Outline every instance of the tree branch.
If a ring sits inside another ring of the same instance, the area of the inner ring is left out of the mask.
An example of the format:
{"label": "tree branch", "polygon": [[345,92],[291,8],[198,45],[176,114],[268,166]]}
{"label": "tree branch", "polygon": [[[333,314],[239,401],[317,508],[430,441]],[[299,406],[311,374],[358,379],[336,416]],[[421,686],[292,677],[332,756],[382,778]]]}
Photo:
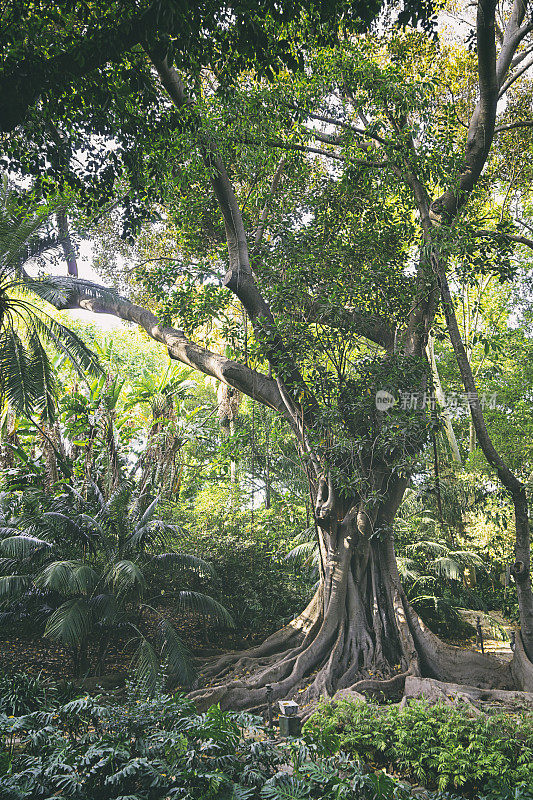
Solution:
{"label": "tree branch", "polygon": [[84,76],[106,63],[119,61],[124,53],[156,32],[163,16],[161,12],[166,0],[154,0],[147,10],[119,23],[112,28],[99,28],[94,31],[88,31],[67,50],[50,58],[27,58],[18,63],[15,68],[0,75],[0,130],[7,132],[11,131],[22,122],[27,111],[45,91],[52,86],[57,89],[65,88],[76,79]]}
{"label": "tree branch", "polygon": [[497,97],[501,98],[507,91],[533,64],[533,55],[519,70],[508,78],[502,86]]}
{"label": "tree branch", "polygon": [[341,328],[354,328],[358,334],[389,351],[393,348],[395,335],[394,331],[387,319],[375,314],[366,314],[355,309],[347,309],[311,299],[305,309],[306,320],[311,323],[322,323]]}
{"label": "tree branch", "polygon": [[[464,167],[453,187],[445,191],[432,205],[432,212],[447,222],[451,221],[465,202],[468,195],[475,185],[485,164],[493,139],[497,107],[499,84],[496,67],[496,43],[495,18],[496,0],[479,0],[477,11],[477,40],[479,99],[471,119],[467,136]],[[515,4],[523,4],[523,0],[515,0]]]}
{"label": "tree branch", "polygon": [[526,246],[533,249],[533,239],[519,235],[505,233],[497,231],[483,230],[475,231],[473,235],[477,237],[490,237],[494,238],[503,237],[510,241]]}
{"label": "tree branch", "polygon": [[[262,147],[266,146],[273,147],[290,151],[301,152],[319,155],[339,161],[370,168],[381,168],[389,166],[388,160],[376,161],[371,161],[364,159],[358,159],[321,148],[317,148],[307,145],[298,144],[276,139],[258,140],[252,139],[248,137],[240,137],[239,141],[245,144]],[[309,131],[310,135],[314,135],[313,131]]]}
{"label": "tree branch", "polygon": [[[261,343],[268,359],[280,378],[291,391],[294,397],[298,397],[308,419],[318,412],[318,404],[295,363],[287,355],[287,350],[277,327],[270,308],[257,287],[250,265],[247,236],[238,202],[225,166],[212,141],[200,133],[199,137],[204,162],[209,172],[212,187],[224,220],[229,260],[229,265],[223,284],[237,296],[243,305],[252,323],[257,340]],[[182,83],[176,70],[156,54],[149,52],[150,57],[172,101],[179,109],[189,102]]]}
{"label": "tree branch", "polygon": [[262,241],[271,204],[279,185],[285,165],[285,158],[282,158],[279,163],[273,178],[271,188],[267,199],[261,213],[260,217],[254,236],[254,252],[258,248]]}
{"label": "tree branch", "polygon": [[67,213],[65,208],[60,208],[56,214],[60,236],[59,240],[61,244],[67,265],[68,274],[77,277],[78,275],[78,270],[76,256],[76,252],[70,236]]}
{"label": "tree branch", "polygon": [[88,310],[94,313],[109,314],[128,322],[132,322],[142,327],[151,338],[166,346],[170,357],[219,380],[233,387],[286,416],[285,406],[275,381],[244,365],[210,351],[189,340],[181,330],[162,325],[157,317],[150,311],[129,301],[111,290],[86,280],[57,277],[48,279],[64,292],[64,300],[58,300],[54,305],[58,310],[79,309]]}
{"label": "tree branch", "polygon": [[512,123],[504,124],[500,126],[496,127],[494,133],[497,134],[509,130],[522,127],[533,127],[533,120],[522,120]]}
{"label": "tree branch", "polygon": [[525,16],[526,8],[526,4],[525,0],[514,0],[509,19],[505,27],[503,40],[496,66],[498,85],[501,87],[513,61],[517,48],[523,39],[531,29],[531,25],[527,24],[521,27]]}

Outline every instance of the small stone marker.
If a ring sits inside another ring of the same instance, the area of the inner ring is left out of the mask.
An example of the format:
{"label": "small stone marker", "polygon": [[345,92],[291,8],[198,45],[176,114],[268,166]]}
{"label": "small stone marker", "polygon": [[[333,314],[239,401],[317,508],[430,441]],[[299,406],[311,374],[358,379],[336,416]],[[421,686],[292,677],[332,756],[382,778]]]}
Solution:
{"label": "small stone marker", "polygon": [[297,714],[299,707],[297,703],[293,701],[277,701],[280,708],[279,722],[280,734],[283,736],[299,736],[301,732],[301,721]]}

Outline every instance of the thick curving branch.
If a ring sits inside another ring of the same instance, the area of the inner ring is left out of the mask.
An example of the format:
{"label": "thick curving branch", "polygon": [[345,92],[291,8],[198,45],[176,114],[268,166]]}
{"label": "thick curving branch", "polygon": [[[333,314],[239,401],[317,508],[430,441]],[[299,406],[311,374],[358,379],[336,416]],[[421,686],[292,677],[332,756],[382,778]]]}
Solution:
{"label": "thick curving branch", "polygon": [[286,409],[275,381],[260,373],[244,365],[208,350],[189,340],[181,330],[162,325],[157,317],[149,310],[133,303],[110,290],[86,280],[55,277],[50,279],[61,291],[62,299],[58,299],[53,305],[60,310],[77,309],[88,310],[94,313],[110,314],[125,321],[132,322],[142,327],[151,338],[167,347],[170,357],[219,380],[235,388],[256,400],[286,416]]}
{"label": "thick curving branch", "polygon": [[[456,180],[455,185],[444,192],[431,206],[431,211],[445,222],[451,222],[465,202],[481,174],[493,141],[500,83],[497,71],[495,14],[497,0],[479,0],[477,10],[477,41],[479,98],[469,124],[463,168]],[[519,42],[511,50],[512,54],[509,60],[509,64]],[[515,3],[523,4],[523,0],[515,0]],[[514,18],[512,14],[510,25]]]}
{"label": "thick curving branch", "polygon": [[[290,404],[294,406],[294,397],[298,397],[308,420],[318,412],[318,404],[297,366],[289,357],[270,308],[256,284],[251,267],[247,237],[239,205],[225,165],[212,141],[200,133],[199,138],[204,162],[208,169],[213,190],[223,217],[229,258],[229,264],[223,283],[241,302],[249,317],[258,340],[262,343],[268,360],[292,395]],[[165,58],[160,58],[156,52],[147,51],[164,87],[175,106],[181,108],[190,103],[178,74]],[[287,410],[294,412],[293,408]]]}
{"label": "thick curving branch", "polygon": [[76,250],[72,241],[70,234],[67,212],[64,207],[59,209],[56,215],[60,234],[59,240],[62,246],[65,260],[67,264],[68,274],[71,276],[78,277],[78,271],[76,255]]}
{"label": "thick curving branch", "polygon": [[393,350],[395,338],[395,329],[386,318],[377,314],[367,313],[354,309],[347,308],[309,298],[304,307],[305,318],[307,322],[323,324],[342,330],[355,330],[361,336],[389,351]]}

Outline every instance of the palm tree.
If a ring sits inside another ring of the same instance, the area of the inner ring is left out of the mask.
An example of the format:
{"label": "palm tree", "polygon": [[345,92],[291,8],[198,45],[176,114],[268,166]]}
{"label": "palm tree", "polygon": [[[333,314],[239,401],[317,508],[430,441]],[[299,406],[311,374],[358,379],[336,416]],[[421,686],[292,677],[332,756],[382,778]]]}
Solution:
{"label": "palm tree", "polygon": [[25,265],[29,260],[60,244],[60,239],[46,235],[45,230],[55,209],[44,205],[31,211],[21,212],[17,205],[17,195],[9,189],[7,177],[0,178],[0,401],[3,406],[7,400],[16,413],[30,416],[36,411],[40,412],[44,422],[51,421],[54,416],[55,379],[46,346],[65,356],[82,375],[87,371],[97,374],[100,370],[97,358],[76,334],[49,315],[36,300],[59,304],[65,291],[50,281],[33,279],[26,272]]}
{"label": "palm tree", "polygon": [[[403,539],[411,539],[410,543],[404,545],[402,551],[398,556],[398,567],[409,601],[425,621],[438,632],[458,631],[466,626],[460,616],[460,598],[470,593],[464,584],[466,571],[474,569],[483,570],[485,566],[481,558],[475,552],[455,546],[443,535],[442,524],[429,509],[417,509],[414,515],[410,513],[416,493],[409,489],[404,502],[405,508],[402,515],[397,517],[397,528]],[[413,523],[415,515],[418,526],[418,531]]]}
{"label": "palm tree", "polygon": [[139,490],[144,493],[151,487],[157,487],[160,493],[162,487],[166,487],[169,495],[179,490],[180,467],[180,454],[184,445],[198,430],[195,418],[199,409],[188,410],[184,402],[191,396],[190,392],[197,387],[196,383],[188,378],[191,371],[170,364],[162,375],[155,375],[144,368],[140,376],[132,386],[124,407],[125,412],[139,405],[147,407],[151,417],[151,424],[142,461],[142,472],[139,482]]}
{"label": "palm tree", "polygon": [[[162,598],[177,610],[191,610],[210,617],[225,626],[233,627],[233,620],[224,607],[204,593],[176,589],[172,585],[161,592],[161,568],[172,564],[173,572],[188,571],[201,576],[213,576],[212,566],[200,558],[174,550],[171,544],[180,530],[174,525],[155,517],[157,498],[142,512],[142,497],[134,496],[130,484],[122,484],[107,501],[93,483],[96,512],[87,508],[87,503],[72,490],[49,511],[34,513],[10,523],[6,513],[0,524],[0,564],[4,573],[0,578],[0,604],[7,610],[16,603],[19,607],[35,598],[36,592],[55,601],[55,609],[51,608],[44,634],[60,642],[72,652],[78,674],[88,671],[89,641],[98,641],[99,648],[93,662],[95,672],[101,667],[113,634],[118,631],[129,636],[130,644],[136,645],[132,663],[138,677],[148,690],[154,689],[159,669],[164,666],[170,679],[184,685],[190,685],[194,674],[190,654],[161,605]],[[143,619],[147,612],[158,620],[157,636],[147,634]]]}

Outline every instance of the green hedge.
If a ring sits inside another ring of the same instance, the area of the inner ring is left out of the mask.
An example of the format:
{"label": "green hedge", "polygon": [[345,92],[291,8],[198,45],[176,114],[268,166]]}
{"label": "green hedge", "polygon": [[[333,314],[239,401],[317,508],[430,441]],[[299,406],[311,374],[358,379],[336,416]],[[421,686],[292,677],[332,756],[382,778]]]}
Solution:
{"label": "green hedge", "polygon": [[0,800],[152,800],[409,800],[411,792],[386,774],[367,773],[358,762],[342,756],[324,757],[297,740],[281,744],[270,741],[260,720],[249,715],[225,712],[215,705],[204,714],[197,714],[192,703],[182,697],[159,696],[148,700],[132,692],[123,703],[107,702],[101,698],[82,697],[51,709],[19,717],[0,716]]}
{"label": "green hedge", "polygon": [[[304,728],[306,739],[318,746],[320,751],[328,753],[342,751],[353,757],[360,757],[376,768],[391,767],[396,773],[429,787],[441,790],[458,789],[472,795],[498,785],[502,787],[500,797],[533,797],[533,713],[523,713],[515,715],[472,716],[463,710],[439,705],[431,707],[424,701],[415,701],[401,710],[395,706],[381,707],[369,704],[342,701],[337,704],[323,703]],[[515,793],[519,788],[523,790],[521,794]],[[505,787],[512,793],[505,794]]]}

